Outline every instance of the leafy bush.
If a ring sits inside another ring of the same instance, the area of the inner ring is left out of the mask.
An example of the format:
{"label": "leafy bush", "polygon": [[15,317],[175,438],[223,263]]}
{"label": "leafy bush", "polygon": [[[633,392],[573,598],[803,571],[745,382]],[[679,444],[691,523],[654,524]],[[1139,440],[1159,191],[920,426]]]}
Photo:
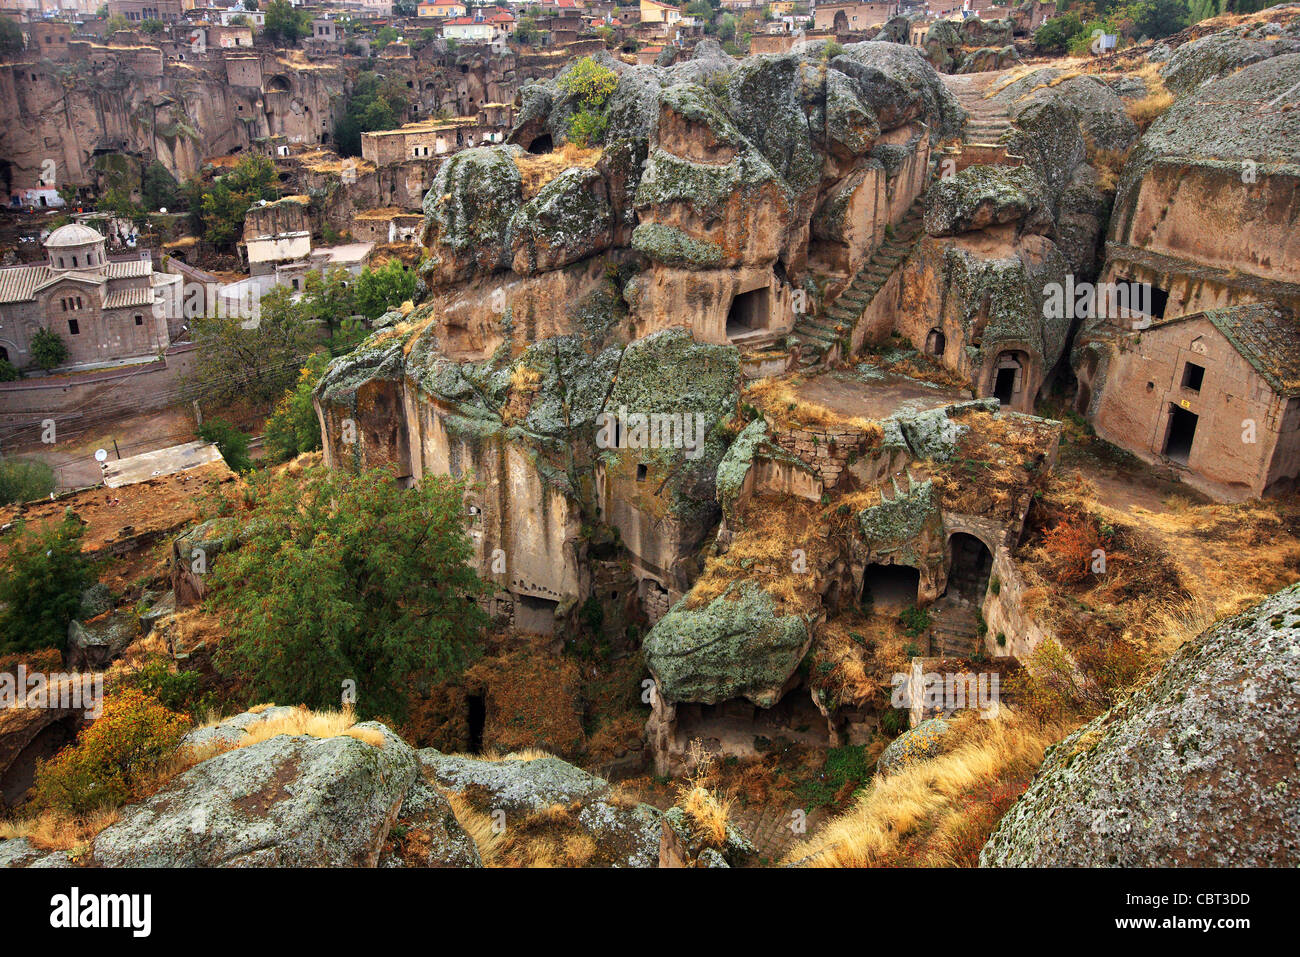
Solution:
{"label": "leafy bush", "polygon": [[487,617],[474,600],[486,591],[471,564],[473,549],[467,533],[463,483],[430,476],[413,489],[398,488],[390,471],[372,470],[355,475],[316,467],[287,482],[264,473],[250,480],[257,506],[238,550],[225,555],[210,575],[214,590],[211,602],[229,623],[230,633],[218,652],[218,668],[246,679],[254,698],[293,702],[315,707],[337,707],[344,682],[355,682],[357,714],[404,717],[409,682],[414,674],[440,677],[463,666]]}
{"label": "leafy bush", "polygon": [[1061,53],[1065,51],[1070,42],[1084,32],[1084,26],[1077,13],[1072,12],[1050,19],[1039,28],[1033,35],[1034,44],[1040,51]]}
{"label": "leafy bush", "polygon": [[6,359],[0,359],[0,382],[15,381],[20,378],[20,374],[17,368]]}
{"label": "leafy bush", "polygon": [[868,776],[870,770],[864,747],[849,745],[829,748],[826,753],[825,763],[820,773],[813,779],[800,782],[796,789],[796,794],[806,811],[840,801]]}
{"label": "leafy bush", "polygon": [[205,441],[215,443],[228,466],[235,472],[243,472],[252,468],[252,462],[248,454],[249,437],[228,421],[220,418],[210,418],[198,430],[201,438]]}
{"label": "leafy bush", "polygon": [[300,454],[321,448],[321,436],[318,417],[312,403],[312,392],[328,365],[328,357],[321,353],[314,353],[300,371],[298,383],[283,396],[265,426],[264,435],[267,448],[280,459],[290,459]]}
{"label": "leafy bush", "polygon": [[54,489],[55,485],[53,469],[46,463],[34,460],[0,459],[0,504],[9,504],[29,501],[49,495]]}
{"label": "leafy bush", "polygon": [[579,147],[586,148],[601,141],[604,136],[608,126],[608,120],[602,115],[585,110],[580,110],[571,117],[568,132],[568,139]]}
{"label": "leafy bush", "polygon": [[165,660],[155,659],[146,663],[138,670],[122,678],[122,686],[136,689],[155,699],[169,710],[186,713],[195,717],[209,708],[211,695],[200,694],[201,675],[197,672],[184,670],[173,671]]}
{"label": "leafy bush", "polygon": [[41,369],[49,370],[65,362],[70,354],[65,342],[58,334],[47,328],[42,328],[33,335],[30,344],[31,355],[36,363]]}
{"label": "leafy bush", "polygon": [[916,606],[912,606],[899,614],[899,621],[905,634],[912,638],[916,638],[923,634],[931,625],[931,617],[928,610]]}
{"label": "leafy bush", "polygon": [[0,654],[62,646],[66,643],[68,625],[78,611],[81,591],[91,583],[91,565],[79,547],[84,530],[79,520],[69,512],[60,524],[38,531],[28,530],[21,521],[13,532],[9,552],[0,561]]}
{"label": "leafy bush", "polygon": [[65,748],[38,768],[30,799],[34,807],[72,815],[83,815],[120,806],[138,795],[140,785],[167,759],[175,753],[190,723],[187,718],[165,707],[156,699],[137,689],[123,689],[105,698],[101,716],[81,731],[75,744]]}

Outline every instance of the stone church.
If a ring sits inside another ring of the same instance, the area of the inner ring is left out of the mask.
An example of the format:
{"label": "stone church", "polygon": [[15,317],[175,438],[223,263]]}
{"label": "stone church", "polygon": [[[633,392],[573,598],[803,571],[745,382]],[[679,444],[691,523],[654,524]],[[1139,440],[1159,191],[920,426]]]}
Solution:
{"label": "stone church", "polygon": [[55,229],[46,240],[47,263],[0,269],[0,357],[19,368],[32,364],[30,342],[39,329],[49,329],[61,337],[68,347],[68,365],[101,362],[155,354],[167,348],[171,340],[170,321],[178,319],[181,277],[154,271],[150,257],[111,261],[106,254],[106,239],[91,227],[73,223]]}

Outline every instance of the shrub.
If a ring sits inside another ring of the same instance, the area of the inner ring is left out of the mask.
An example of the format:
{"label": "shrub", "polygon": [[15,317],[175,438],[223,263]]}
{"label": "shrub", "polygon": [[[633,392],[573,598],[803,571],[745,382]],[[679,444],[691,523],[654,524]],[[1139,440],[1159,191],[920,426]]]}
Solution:
{"label": "shrub", "polygon": [[568,138],[575,145],[582,148],[586,148],[600,142],[603,138],[607,129],[608,121],[604,116],[584,109],[579,111],[571,118],[568,131]]}
{"label": "shrub", "polygon": [[66,643],[68,625],[78,610],[81,591],[91,583],[91,567],[80,546],[83,529],[78,519],[69,512],[61,523],[41,531],[29,531],[19,521],[9,553],[0,561],[0,654],[62,646]]}
{"label": "shrub", "polygon": [[35,333],[30,342],[30,349],[33,359],[41,369],[48,370],[60,365],[67,360],[69,353],[67,345],[61,337],[49,329],[43,328]]}
{"label": "shrub", "polygon": [[1071,12],[1048,20],[1033,35],[1034,44],[1040,51],[1060,53],[1065,51],[1070,42],[1084,31],[1084,25],[1076,13]]}
{"label": "shrub", "polygon": [[200,674],[195,671],[173,671],[163,659],[154,659],[143,665],[139,670],[124,677],[123,682],[124,687],[134,688],[155,699],[166,708],[176,712],[183,712],[195,717],[208,710],[212,703],[208,696],[200,695]]}
{"label": "shrub", "polygon": [[916,606],[913,606],[904,610],[899,616],[899,621],[904,631],[909,637],[916,638],[923,634],[931,625],[931,616],[927,610]]}
{"label": "shrub", "polygon": [[265,426],[264,433],[266,447],[280,459],[288,459],[303,453],[321,449],[321,437],[319,421],[312,403],[312,393],[329,362],[328,356],[314,352],[300,371],[298,383],[284,394]]}
{"label": "shrub", "polygon": [[358,714],[405,717],[409,679],[414,675],[443,676],[463,666],[487,617],[474,600],[486,590],[473,568],[463,484],[440,477],[428,477],[412,489],[398,488],[390,471],[371,470],[356,475],[316,467],[290,480],[262,474],[250,480],[258,508],[241,535],[243,543],[212,570],[213,601],[231,628],[217,655],[218,668],[248,679],[250,692],[262,700],[292,701],[319,708],[337,706],[346,681],[356,688]]}
{"label": "shrub", "polygon": [[49,495],[55,488],[53,469],[46,463],[35,460],[4,459],[0,461],[0,504],[7,504],[25,502]]}
{"label": "shrub", "polygon": [[84,815],[120,806],[138,796],[140,787],[177,749],[190,723],[185,717],[165,707],[156,699],[137,689],[123,689],[106,698],[100,717],[80,732],[76,742],[39,766],[31,793],[33,807],[73,815]]}
{"label": "shrub", "polygon": [[205,441],[215,443],[228,466],[235,472],[243,472],[253,468],[248,452],[249,437],[225,419],[213,418],[206,421],[199,429],[199,435]]}
{"label": "shrub", "polygon": [[10,362],[6,359],[0,359],[0,382],[16,381],[20,378],[20,374],[17,368]]}
{"label": "shrub", "polygon": [[1088,577],[1094,557],[1094,552],[1102,547],[1102,536],[1097,521],[1087,515],[1060,521],[1046,532],[1044,547],[1050,560],[1053,577],[1059,582],[1073,584],[1081,583]]}

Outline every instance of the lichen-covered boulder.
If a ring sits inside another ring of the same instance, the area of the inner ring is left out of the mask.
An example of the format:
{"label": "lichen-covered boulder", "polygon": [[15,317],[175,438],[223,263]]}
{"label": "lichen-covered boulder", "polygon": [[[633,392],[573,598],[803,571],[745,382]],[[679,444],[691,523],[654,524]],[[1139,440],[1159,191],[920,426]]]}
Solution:
{"label": "lichen-covered boulder", "polygon": [[760,707],[771,707],[780,697],[786,683],[805,655],[811,640],[811,630],[804,616],[778,613],[774,599],[757,584],[747,581],[733,585],[729,592],[701,606],[691,609],[688,597],[673,607],[647,635],[643,649],[648,669],[655,680],[660,695],[671,702],[714,703],[742,696]]}
{"label": "lichen-covered boulder", "polygon": [[961,74],[981,73],[1004,69],[1019,61],[1019,56],[1014,46],[1006,45],[1001,47],[983,47],[968,52],[963,55],[955,72]]}
{"label": "lichen-covered boulder", "polygon": [[[915,48],[898,44],[868,41],[844,46],[843,52],[832,59],[831,66],[856,81],[860,98],[873,110],[882,129],[893,129],[910,120],[923,119],[929,124],[931,141],[936,142],[958,134],[965,114],[930,62]],[[947,21],[940,21],[931,27],[931,33]]]}
{"label": "lichen-covered boulder", "polygon": [[421,240],[431,253],[424,278],[432,283],[467,278],[471,275],[492,273],[509,267],[513,258],[509,237],[509,223],[522,202],[522,178],[513,156],[523,153],[518,146],[494,146],[466,149],[455,153],[441,166],[424,201],[425,220]]}
{"label": "lichen-covered boulder", "polygon": [[73,619],[68,626],[67,660],[70,669],[80,671],[94,671],[106,669],[139,634],[139,622],[132,614],[109,612],[83,623]]}
{"label": "lichen-covered boulder", "polygon": [[439,789],[424,778],[423,766],[420,775],[407,792],[396,820],[390,831],[379,860],[379,867],[445,868],[450,867],[482,867],[482,862],[477,846],[456,817],[447,799]]}
{"label": "lichen-covered boulder", "polygon": [[758,853],[757,848],[739,827],[729,820],[725,825],[725,835],[720,847],[709,846],[692,823],[690,817],[683,808],[675,806],[664,812],[665,843],[672,842],[670,854],[665,854],[672,862],[669,866],[691,866],[710,868],[727,868],[744,865]]}
{"label": "lichen-covered boulder", "polygon": [[608,782],[555,757],[505,757],[497,761],[443,754],[433,749],[424,749],[417,754],[428,778],[467,806],[470,813],[480,815],[502,828],[500,835],[508,850],[526,854],[529,841],[543,841],[549,844],[588,840],[588,851],[581,863],[587,866],[626,867],[653,867],[658,866],[662,815],[654,806],[628,801],[616,795]]}
{"label": "lichen-covered boulder", "polygon": [[1300,586],[1291,586],[1236,616],[1216,624],[1178,649],[1155,677],[1117,705],[1050,749],[1031,787],[1007,813],[981,853],[982,866],[1239,866],[1293,866],[1300,861],[1300,804],[1296,798],[1300,727],[1295,718],[1300,708]]}
{"label": "lichen-covered boulder", "polygon": [[1018,79],[996,94],[995,99],[1005,104],[1013,121],[1018,121],[1021,114],[1035,103],[1054,102],[1073,108],[1077,116],[1077,122],[1092,148],[1122,153],[1129,149],[1139,137],[1138,127],[1126,113],[1124,100],[1111,84],[1095,76],[1084,74],[1063,79],[1060,69],[1046,67],[1032,72]]}
{"label": "lichen-covered boulder", "polygon": [[561,173],[545,185],[534,198],[521,206],[511,219],[509,226],[513,272],[523,275],[560,268],[608,248],[612,244],[614,220],[606,183],[600,171],[593,168],[571,168]]}
{"label": "lichen-covered boulder", "polygon": [[0,840],[0,868],[61,868],[75,866],[75,862],[71,859],[66,851],[47,851],[33,844],[26,837],[16,839]]}
{"label": "lichen-covered boulder", "polygon": [[148,800],[123,808],[116,823],[101,832],[92,844],[95,863],[104,867],[376,866],[383,844],[419,769],[414,750],[381,724],[367,723],[354,728],[381,736],[382,747],[345,734],[328,738],[284,735],[216,755],[172,779]]}
{"label": "lichen-covered boulder", "polygon": [[1209,81],[1221,78],[1251,64],[1281,55],[1300,52],[1300,37],[1282,34],[1274,36],[1248,37],[1241,35],[1238,28],[1212,34],[1183,44],[1173,51],[1161,72],[1169,89],[1180,96]]}
{"label": "lichen-covered boulder", "polygon": [[1046,232],[1052,224],[1049,202],[1044,185],[1032,169],[1026,166],[1015,167],[974,165],[970,166],[932,186],[926,195],[924,223],[926,231],[933,236],[949,236],[1013,222],[1019,223],[1019,232]]}
{"label": "lichen-covered boulder", "polygon": [[950,724],[942,718],[931,718],[920,723],[914,728],[902,734],[888,745],[877,760],[876,770],[878,775],[885,776],[895,773],[909,766],[938,756],[943,753],[950,730]]}

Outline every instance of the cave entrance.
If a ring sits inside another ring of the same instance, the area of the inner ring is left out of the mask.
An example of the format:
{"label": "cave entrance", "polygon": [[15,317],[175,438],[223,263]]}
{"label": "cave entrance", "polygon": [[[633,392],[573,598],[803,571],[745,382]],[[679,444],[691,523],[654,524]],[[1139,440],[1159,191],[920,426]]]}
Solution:
{"label": "cave entrance", "polygon": [[1168,430],[1164,446],[1164,453],[1169,459],[1184,465],[1188,463],[1199,419],[1196,414],[1171,404]]}
{"label": "cave entrance", "polygon": [[988,588],[994,559],[988,547],[978,537],[965,533],[956,533],[949,540],[951,562],[948,578],[947,590],[975,603],[982,603]]}
{"label": "cave entrance", "polygon": [[992,394],[997,398],[1002,405],[1011,405],[1015,397],[1021,390],[1023,365],[1018,355],[1009,351],[999,354],[994,371]]}
{"label": "cave entrance", "polygon": [[874,611],[895,614],[915,605],[918,599],[920,580],[919,570],[911,566],[890,564],[868,564],[864,570],[861,598],[863,606],[870,606]]}
{"label": "cave entrance", "polygon": [[766,329],[770,314],[771,295],[769,286],[763,287],[739,294],[734,298],[728,312],[726,324],[726,336],[731,340],[755,334]]}
{"label": "cave entrance", "polygon": [[468,751],[472,754],[481,754],[483,746],[483,736],[486,719],[486,704],[485,695],[480,694],[467,696]]}
{"label": "cave entrance", "polygon": [[515,602],[515,626],[517,630],[530,633],[548,635],[555,631],[555,613],[559,606],[559,601],[527,595],[519,595]]}
{"label": "cave entrance", "polygon": [[946,337],[943,332],[937,329],[931,329],[927,336],[926,351],[929,355],[941,358],[946,350]]}
{"label": "cave entrance", "polygon": [[534,154],[546,154],[553,151],[553,142],[551,134],[542,134],[534,139],[528,147],[528,152]]}
{"label": "cave entrance", "polygon": [[26,745],[0,774],[0,806],[13,807],[23,800],[34,782],[39,764],[53,757],[63,747],[73,742],[80,724],[80,719],[75,714],[51,723],[43,729]]}

